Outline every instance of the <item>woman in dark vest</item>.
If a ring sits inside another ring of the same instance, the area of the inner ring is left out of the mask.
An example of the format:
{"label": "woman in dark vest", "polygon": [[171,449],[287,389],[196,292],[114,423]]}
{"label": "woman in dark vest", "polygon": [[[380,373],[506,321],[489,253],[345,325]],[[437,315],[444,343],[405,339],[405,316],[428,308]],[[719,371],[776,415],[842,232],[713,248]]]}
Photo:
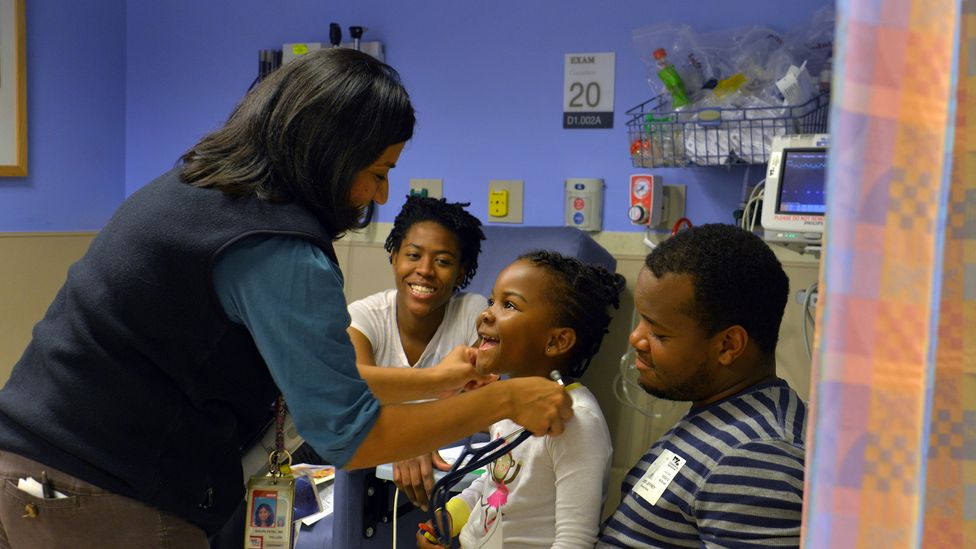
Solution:
{"label": "woman in dark vest", "polygon": [[[25,547],[207,547],[207,537],[225,522],[242,498],[240,448],[266,424],[268,405],[283,393],[299,431],[319,455],[340,467],[358,468],[415,456],[509,417],[537,434],[561,432],[571,408],[560,386],[540,378],[501,381],[446,399],[420,404],[379,404],[414,400],[490,381],[473,372],[468,348],[459,347],[434,368],[419,370],[377,368],[365,381],[357,371],[355,353],[345,329],[350,323],[332,241],[369,221],[374,204],[387,201],[387,175],[413,131],[415,113],[395,71],[367,55],[343,48],[307,54],[275,71],[242,100],[223,127],[210,134],[184,154],[178,165],[129,197],[100,232],[85,255],[70,268],[66,280],[0,394],[0,473],[9,486],[0,493],[0,546]],[[46,480],[48,497],[38,497],[14,488],[20,479]]]}

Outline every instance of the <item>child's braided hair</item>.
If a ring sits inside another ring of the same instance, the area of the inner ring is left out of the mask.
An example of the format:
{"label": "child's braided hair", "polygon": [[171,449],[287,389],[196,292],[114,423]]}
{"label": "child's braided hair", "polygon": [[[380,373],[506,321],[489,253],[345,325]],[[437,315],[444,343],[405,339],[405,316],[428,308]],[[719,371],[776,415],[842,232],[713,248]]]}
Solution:
{"label": "child's braided hair", "polygon": [[610,307],[619,308],[619,279],[602,266],[584,263],[574,258],[551,251],[540,250],[523,254],[519,258],[545,270],[554,282],[545,293],[553,307],[555,325],[570,327],[576,331],[576,343],[571,351],[569,375],[573,378],[580,378],[588,367],[591,360],[598,350],[611,322]]}

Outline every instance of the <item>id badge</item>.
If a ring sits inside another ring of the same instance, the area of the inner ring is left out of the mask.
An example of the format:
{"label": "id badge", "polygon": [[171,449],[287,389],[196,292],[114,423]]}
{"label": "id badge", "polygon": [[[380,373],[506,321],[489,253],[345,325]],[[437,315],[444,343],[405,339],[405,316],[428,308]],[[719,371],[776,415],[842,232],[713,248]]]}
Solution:
{"label": "id badge", "polygon": [[665,449],[651,465],[632,490],[639,495],[653,507],[658,501],[685,463],[686,459],[669,450]]}
{"label": "id badge", "polygon": [[244,543],[244,549],[291,549],[293,533],[293,509],[295,490],[294,476],[286,475],[275,478],[268,476],[257,476],[249,479],[247,491],[247,524]]}

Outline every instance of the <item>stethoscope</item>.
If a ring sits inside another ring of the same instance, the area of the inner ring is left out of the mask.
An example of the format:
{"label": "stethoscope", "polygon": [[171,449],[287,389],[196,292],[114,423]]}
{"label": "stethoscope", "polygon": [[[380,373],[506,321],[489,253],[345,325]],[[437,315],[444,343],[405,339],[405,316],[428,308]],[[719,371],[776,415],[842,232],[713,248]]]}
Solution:
{"label": "stethoscope", "polygon": [[[437,543],[446,547],[450,547],[451,538],[450,532],[447,528],[446,507],[447,503],[450,498],[450,488],[462,480],[464,476],[483,467],[510,452],[533,434],[523,427],[476,449],[470,445],[470,441],[466,443],[459,456],[447,473],[437,481],[431,493],[430,506],[431,524],[433,528],[433,534],[437,539]],[[549,378],[563,386],[565,386],[559,371],[554,370],[549,373]]]}

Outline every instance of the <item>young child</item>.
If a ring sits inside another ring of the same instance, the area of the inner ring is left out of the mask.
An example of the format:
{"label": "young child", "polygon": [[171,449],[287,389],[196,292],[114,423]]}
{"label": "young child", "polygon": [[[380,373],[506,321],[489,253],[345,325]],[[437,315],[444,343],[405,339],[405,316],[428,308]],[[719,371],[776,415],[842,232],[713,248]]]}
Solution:
{"label": "young child", "polygon": [[[480,373],[507,374],[512,377],[548,375],[558,369],[573,400],[574,415],[561,436],[532,437],[488,466],[485,474],[447,504],[452,524],[452,537],[458,536],[462,548],[485,547],[519,548],[524,547],[569,548],[592,547],[597,539],[602,506],[605,498],[612,450],[608,429],[601,410],[593,394],[577,381],[598,349],[610,321],[609,306],[619,307],[618,293],[611,274],[601,267],[591,266],[553,252],[539,251],[523,255],[498,274],[487,308],[478,319],[479,344],[476,365]],[[491,426],[491,439],[507,436],[521,427],[507,419]],[[438,548],[418,532],[417,541],[419,548]]]}

